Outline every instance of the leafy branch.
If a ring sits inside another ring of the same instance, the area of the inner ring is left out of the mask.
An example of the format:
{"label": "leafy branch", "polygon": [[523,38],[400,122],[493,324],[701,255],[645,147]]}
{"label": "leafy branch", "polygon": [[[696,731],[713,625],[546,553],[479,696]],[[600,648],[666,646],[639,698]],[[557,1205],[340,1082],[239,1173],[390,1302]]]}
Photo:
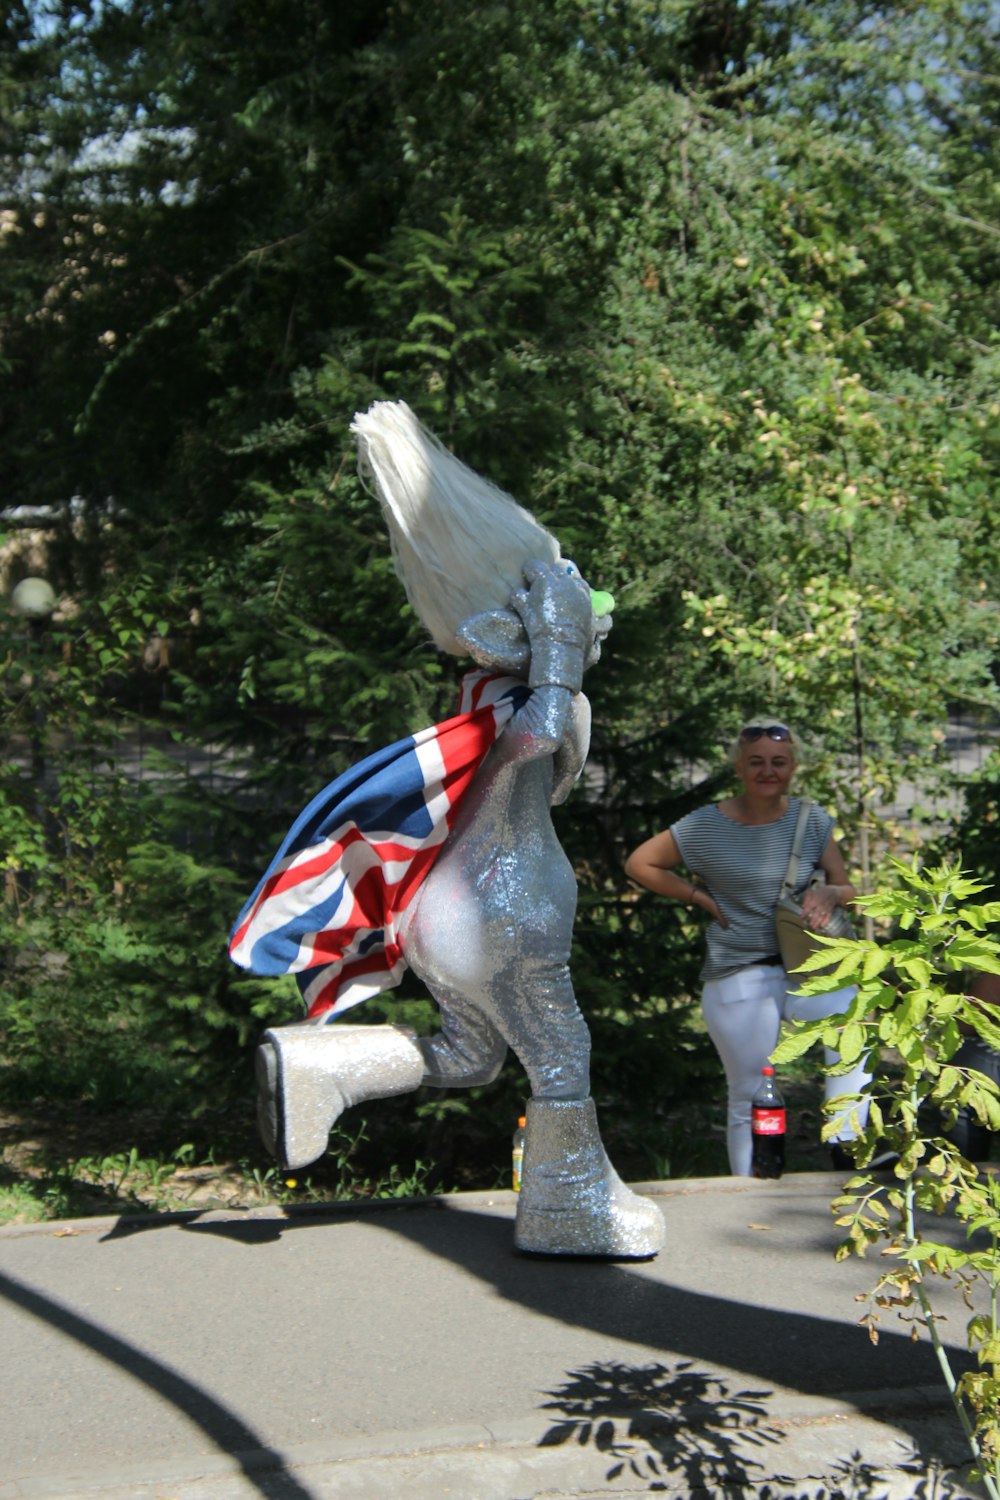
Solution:
{"label": "leafy branch", "polygon": [[[852,1147],[859,1170],[832,1204],[837,1224],[847,1232],[836,1257],[862,1256],[876,1244],[890,1264],[865,1299],[869,1308],[860,1321],[875,1342],[881,1313],[891,1309],[910,1323],[913,1338],[926,1330],[975,1460],[976,1474],[994,1500],[1000,1491],[1000,1182],[963,1158],[946,1136],[929,1134],[929,1121],[938,1118],[945,1133],[954,1126],[959,1109],[968,1108],[989,1129],[1000,1129],[1000,1091],[987,1075],[955,1060],[964,1037],[975,1035],[993,1049],[1000,1048],[1000,1007],[965,992],[966,975],[1000,973],[1000,945],[987,933],[1000,918],[1000,902],[976,903],[973,898],[988,888],[955,863],[921,870],[916,860],[892,862],[900,886],[859,900],[870,917],[892,923],[899,935],[886,942],[823,939],[823,949],[801,966],[807,994],[855,984],[856,996],[841,1017],[799,1025],[780,1043],[773,1056],[777,1065],[798,1057],[819,1038],[840,1056],[830,1072],[841,1075],[867,1052],[873,1077],[865,1095],[845,1095],[828,1102],[827,1113],[834,1118],[852,1107],[861,1133]],[[931,1294],[932,1276],[957,1283],[970,1314],[966,1332],[979,1367],[956,1377],[939,1331]],[[921,1216],[952,1214],[965,1229],[966,1244],[958,1247],[927,1236]],[[879,1180],[869,1169],[877,1148],[887,1147],[898,1157],[891,1180]],[[986,1287],[986,1311],[972,1300],[974,1291]]]}

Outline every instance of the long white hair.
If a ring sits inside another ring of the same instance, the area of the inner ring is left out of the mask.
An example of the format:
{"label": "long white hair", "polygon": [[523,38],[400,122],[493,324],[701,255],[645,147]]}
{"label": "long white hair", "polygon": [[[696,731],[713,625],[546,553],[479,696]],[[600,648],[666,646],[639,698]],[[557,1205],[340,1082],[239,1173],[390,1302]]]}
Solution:
{"label": "long white hair", "polygon": [[358,438],[360,471],[364,479],[372,482],[388,526],[393,559],[411,605],[439,648],[458,657],[468,652],[456,635],[461,622],[485,610],[506,608],[513,592],[523,586],[522,568],[528,560],[556,561],[560,554],[559,542],[508,494],[467,467],[444,447],[403,402],[377,402],[365,413],[356,414],[350,429]]}

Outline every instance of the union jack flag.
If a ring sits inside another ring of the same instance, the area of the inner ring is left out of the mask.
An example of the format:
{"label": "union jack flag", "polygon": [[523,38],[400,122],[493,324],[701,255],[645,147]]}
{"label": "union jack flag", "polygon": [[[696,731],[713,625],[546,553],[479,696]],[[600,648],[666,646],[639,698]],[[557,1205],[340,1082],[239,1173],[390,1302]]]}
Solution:
{"label": "union jack flag", "polygon": [[517,679],[474,670],[464,676],[458,715],[406,738],[367,757],[320,792],[297,818],[234,926],[229,953],[235,964],[261,975],[295,973],[309,1017],[327,1019],[400,982],[406,965],[396,938],[396,926],[448,836],[462,797],[503,726],[528,698],[529,688]]}

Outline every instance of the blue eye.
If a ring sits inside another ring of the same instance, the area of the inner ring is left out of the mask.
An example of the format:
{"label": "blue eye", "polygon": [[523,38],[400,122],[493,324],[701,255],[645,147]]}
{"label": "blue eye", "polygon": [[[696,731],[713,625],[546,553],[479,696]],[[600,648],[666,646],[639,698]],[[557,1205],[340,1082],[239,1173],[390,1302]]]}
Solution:
{"label": "blue eye", "polygon": [[567,575],[571,576],[575,576],[577,574],[577,570],[573,564],[568,564],[566,567],[566,571]]}

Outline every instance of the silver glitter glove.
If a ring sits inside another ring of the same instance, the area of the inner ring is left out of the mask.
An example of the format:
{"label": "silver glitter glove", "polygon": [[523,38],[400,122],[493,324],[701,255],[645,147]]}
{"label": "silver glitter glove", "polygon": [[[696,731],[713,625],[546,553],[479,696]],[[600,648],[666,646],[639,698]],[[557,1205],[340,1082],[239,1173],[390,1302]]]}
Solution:
{"label": "silver glitter glove", "polygon": [[527,588],[512,595],[511,606],[521,617],[530,643],[531,653],[528,681],[530,687],[558,686],[577,694],[581,688],[587,648],[593,633],[593,615],[589,589],[578,573],[568,572],[566,564],[534,561],[526,564],[524,571]]}

